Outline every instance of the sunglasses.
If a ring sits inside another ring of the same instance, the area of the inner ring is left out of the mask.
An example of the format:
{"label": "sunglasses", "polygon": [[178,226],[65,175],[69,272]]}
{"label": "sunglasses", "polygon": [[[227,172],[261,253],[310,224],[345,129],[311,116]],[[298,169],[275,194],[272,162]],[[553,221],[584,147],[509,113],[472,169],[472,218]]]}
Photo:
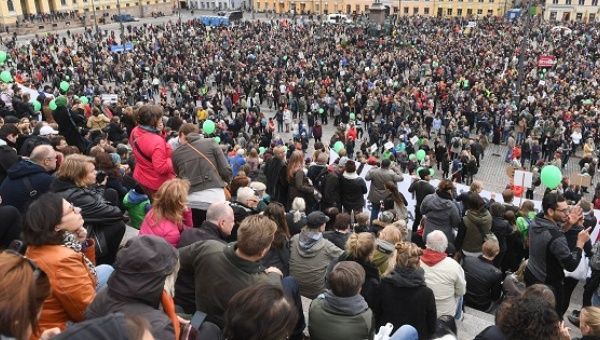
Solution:
{"label": "sunglasses", "polygon": [[32,269],[34,278],[36,281],[41,275],[45,275],[45,274],[36,264],[36,263],[27,257],[16,251],[11,249],[8,249],[4,250],[4,254],[5,253],[20,257],[21,259],[26,260]]}

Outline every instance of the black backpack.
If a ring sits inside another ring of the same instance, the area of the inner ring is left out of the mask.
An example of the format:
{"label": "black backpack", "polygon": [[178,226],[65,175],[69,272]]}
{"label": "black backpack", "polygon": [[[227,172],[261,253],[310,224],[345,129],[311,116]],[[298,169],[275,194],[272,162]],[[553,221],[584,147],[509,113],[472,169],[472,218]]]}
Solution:
{"label": "black backpack", "polygon": [[320,171],[315,178],[314,182],[313,183],[313,187],[319,191],[321,193],[323,193],[325,188],[326,180],[328,174],[328,170],[326,166],[325,168]]}

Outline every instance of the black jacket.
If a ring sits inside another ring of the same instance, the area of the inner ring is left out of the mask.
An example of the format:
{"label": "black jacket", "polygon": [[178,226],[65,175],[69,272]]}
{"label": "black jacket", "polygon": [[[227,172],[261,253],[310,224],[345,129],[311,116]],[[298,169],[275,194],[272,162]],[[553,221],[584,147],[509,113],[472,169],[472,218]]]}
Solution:
{"label": "black jacket", "polygon": [[325,186],[322,193],[323,196],[321,202],[322,209],[332,207],[336,207],[341,210],[340,187],[340,178],[341,176],[334,172],[329,172],[325,179]]}
{"label": "black jacket", "polygon": [[[195,299],[195,293],[194,272],[181,267],[175,285],[175,304],[183,308],[186,313],[193,314],[196,308]],[[209,221],[204,221],[200,228],[191,228],[184,231],[177,246],[179,249],[197,242],[202,242],[208,240],[216,240],[225,244],[227,236],[221,233],[221,232],[216,225]]]}
{"label": "black jacket", "polygon": [[[28,160],[22,160],[11,167],[8,171],[7,176],[0,186],[0,197],[2,197],[2,204],[16,207],[21,213],[25,212],[26,208],[31,201],[40,195],[48,191],[53,178],[43,167]],[[30,183],[24,183],[26,178]]]}
{"label": "black jacket", "polygon": [[502,272],[492,264],[492,262],[487,260],[481,256],[477,257],[467,256],[463,258],[463,267],[467,284],[467,291],[464,298],[465,304],[471,307],[485,312],[491,305],[495,301],[500,297],[502,289]]}
{"label": "black jacket", "polygon": [[349,237],[350,233],[343,233],[336,231],[327,231],[323,233],[323,237],[331,242],[339,248],[343,250],[345,250],[346,243]]}
{"label": "black jacket", "polygon": [[408,188],[409,193],[414,193],[416,197],[416,207],[419,208],[423,200],[427,195],[435,193],[435,188],[428,182],[424,180],[418,180],[410,184],[409,189]]}
{"label": "black jacket", "polygon": [[3,181],[7,175],[7,170],[20,160],[16,150],[12,147],[8,145],[0,145],[0,181]]}
{"label": "black jacket", "polygon": [[61,136],[64,136],[68,144],[78,147],[82,151],[86,151],[88,143],[81,135],[78,127],[75,122],[74,118],[69,110],[65,107],[59,107],[53,112],[53,116],[56,122],[59,126],[59,132]]}
{"label": "black jacket", "polygon": [[80,208],[82,216],[86,224],[90,224],[99,227],[106,224],[112,224],[116,222],[123,221],[123,215],[119,207],[110,204],[103,198],[103,189],[99,188],[82,188],[77,186],[72,182],[55,178],[50,187],[51,191],[56,192],[75,206]]}
{"label": "black jacket", "polygon": [[419,339],[429,339],[436,327],[437,313],[433,291],[425,285],[423,269],[419,268],[415,270],[405,269],[397,267],[389,276],[383,278],[379,286],[372,309],[375,315],[377,329],[389,322],[394,325],[394,331],[403,325],[408,324],[416,328],[419,335]]}
{"label": "black jacket", "polygon": [[266,192],[270,195],[272,200],[287,205],[288,193],[286,174],[287,165],[284,162],[276,157],[271,157],[266,163],[264,169],[266,180]]}
{"label": "black jacket", "polygon": [[353,178],[349,178],[344,175],[341,175],[339,181],[340,195],[343,207],[349,210],[362,210],[365,205],[365,200],[364,196],[368,191],[365,180],[361,177]]}

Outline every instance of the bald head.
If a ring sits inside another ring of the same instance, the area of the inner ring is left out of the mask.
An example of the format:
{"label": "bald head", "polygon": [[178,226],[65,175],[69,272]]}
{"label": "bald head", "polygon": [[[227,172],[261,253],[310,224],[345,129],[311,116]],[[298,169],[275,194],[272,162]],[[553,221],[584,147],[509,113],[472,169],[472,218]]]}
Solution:
{"label": "bald head", "polygon": [[30,155],[30,160],[35,163],[43,167],[48,171],[55,170],[56,168],[56,160],[57,154],[55,150],[49,145],[37,145],[32,151]]}

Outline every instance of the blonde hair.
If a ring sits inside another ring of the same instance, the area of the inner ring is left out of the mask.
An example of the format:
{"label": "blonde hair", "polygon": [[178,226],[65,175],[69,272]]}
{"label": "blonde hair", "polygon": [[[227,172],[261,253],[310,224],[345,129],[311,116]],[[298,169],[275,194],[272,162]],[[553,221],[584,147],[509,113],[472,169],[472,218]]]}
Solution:
{"label": "blonde hair", "polygon": [[372,233],[366,232],[360,233],[352,233],[349,237],[346,243],[346,252],[351,255],[354,259],[367,260],[370,258],[374,251],[375,247],[375,239]]}
{"label": "blonde hair", "polygon": [[293,152],[292,153],[289,160],[288,159],[287,174],[288,179],[292,179],[295,175],[295,173],[303,168],[304,164],[304,155],[302,151],[298,150],[297,150]]}
{"label": "blonde hair", "polygon": [[64,159],[56,173],[57,178],[74,182],[75,185],[79,187],[86,187],[85,179],[87,175],[88,171],[86,166],[88,163],[95,166],[95,158],[77,154],[71,154]]}
{"label": "blonde hair", "polygon": [[416,269],[419,265],[420,257],[423,253],[423,250],[415,244],[410,242],[398,242],[395,246],[397,252],[396,261],[396,265],[403,268],[409,268]]}
{"label": "blonde hair", "polygon": [[[403,240],[407,240],[408,235],[407,224],[405,220],[399,220],[394,222],[390,225],[392,226],[399,230],[401,234],[401,241]],[[395,244],[397,242],[391,242]]]}
{"label": "blonde hair", "polygon": [[176,178],[167,181],[162,184],[154,196],[154,200],[152,204],[153,217],[156,223],[163,219],[166,219],[180,225],[182,224],[183,214],[187,207],[187,198],[190,185],[189,180]]}
{"label": "blonde hair", "polygon": [[395,244],[404,240],[403,234],[400,229],[399,229],[392,224],[391,224],[382,229],[379,234],[378,238],[382,240],[386,241],[392,244]]}
{"label": "blonde hair", "polygon": [[242,253],[248,256],[257,256],[266,249],[269,249],[274,238],[275,233],[277,230],[277,223],[265,215],[250,215],[243,220],[240,225],[238,230],[237,247]]}
{"label": "blonde hair", "polygon": [[588,307],[583,307],[581,311],[581,315],[585,315],[585,326],[589,327],[592,333],[586,335],[600,336],[600,308],[592,306],[586,306]]}

